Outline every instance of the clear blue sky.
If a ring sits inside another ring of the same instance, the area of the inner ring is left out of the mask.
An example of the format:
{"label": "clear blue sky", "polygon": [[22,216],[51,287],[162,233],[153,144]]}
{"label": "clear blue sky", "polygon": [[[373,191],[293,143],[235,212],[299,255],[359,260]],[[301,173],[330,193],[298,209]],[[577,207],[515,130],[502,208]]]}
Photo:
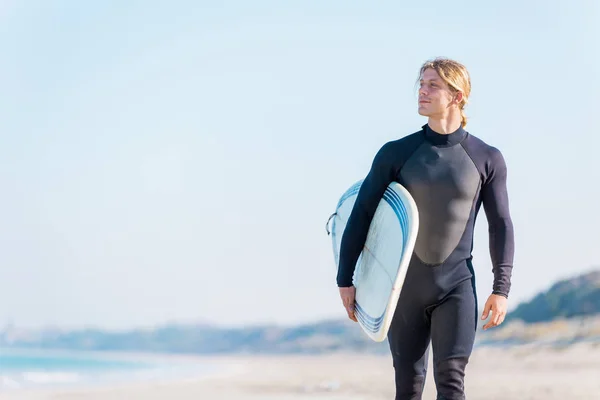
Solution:
{"label": "clear blue sky", "polygon": [[[331,243],[323,226],[345,188],[365,175],[376,151],[384,142],[414,132],[426,121],[416,113],[415,81],[420,63],[435,56],[450,56],[468,65],[473,85],[467,130],[503,151],[509,167],[509,189],[517,241],[511,307],[561,278],[600,266],[598,247],[600,180],[598,125],[600,6],[597,1],[507,1],[492,4],[478,1],[381,2],[311,1],[198,2],[194,1],[12,1],[0,1],[0,187],[0,324],[11,321],[20,326],[61,325],[71,327],[87,325],[120,328],[169,322],[210,321],[227,325],[269,322],[289,324],[345,315],[335,284]],[[488,296],[492,282],[485,214],[479,214],[474,256],[480,302]]]}

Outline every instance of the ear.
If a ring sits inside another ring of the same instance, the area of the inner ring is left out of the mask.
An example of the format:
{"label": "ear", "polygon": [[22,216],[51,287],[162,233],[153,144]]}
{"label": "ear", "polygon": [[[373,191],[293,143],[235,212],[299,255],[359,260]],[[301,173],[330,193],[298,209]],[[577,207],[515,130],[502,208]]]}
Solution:
{"label": "ear", "polygon": [[463,93],[461,91],[457,91],[459,92],[456,92],[454,100],[456,101],[457,105],[458,105],[462,102],[463,98]]}

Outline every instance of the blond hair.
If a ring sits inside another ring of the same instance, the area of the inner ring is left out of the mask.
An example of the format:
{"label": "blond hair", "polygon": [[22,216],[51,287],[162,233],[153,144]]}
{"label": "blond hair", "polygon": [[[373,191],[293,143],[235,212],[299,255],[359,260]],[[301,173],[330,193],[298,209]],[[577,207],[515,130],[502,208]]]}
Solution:
{"label": "blond hair", "polygon": [[464,128],[467,124],[467,118],[465,114],[464,109],[468,102],[468,98],[471,91],[471,85],[470,76],[465,66],[457,61],[447,58],[439,57],[432,60],[426,61],[421,67],[418,82],[421,79],[425,71],[430,68],[436,71],[438,74],[448,85],[453,93],[461,92],[463,96],[459,106],[461,114],[461,123]]}

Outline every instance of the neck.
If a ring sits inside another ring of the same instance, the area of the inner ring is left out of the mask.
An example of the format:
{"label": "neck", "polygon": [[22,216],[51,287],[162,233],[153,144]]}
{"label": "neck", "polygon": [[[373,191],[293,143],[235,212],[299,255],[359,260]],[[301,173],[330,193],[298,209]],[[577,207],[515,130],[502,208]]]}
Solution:
{"label": "neck", "polygon": [[455,131],[460,128],[462,123],[462,119],[460,113],[451,113],[450,115],[440,118],[430,117],[428,121],[429,127],[434,131],[440,134],[449,134]]}

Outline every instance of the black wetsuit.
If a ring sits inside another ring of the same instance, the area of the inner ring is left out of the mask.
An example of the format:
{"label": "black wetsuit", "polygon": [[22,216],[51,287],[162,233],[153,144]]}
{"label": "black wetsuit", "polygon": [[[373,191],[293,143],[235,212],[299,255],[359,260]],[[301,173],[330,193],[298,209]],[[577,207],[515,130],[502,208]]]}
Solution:
{"label": "black wetsuit", "polygon": [[378,152],[362,185],[342,238],[337,283],[339,287],[351,287],[356,262],[363,247],[371,220],[384,191],[390,182],[397,181],[411,193],[418,207],[420,223],[414,251],[388,336],[395,371],[396,399],[421,399],[427,365],[427,351],[431,340],[434,358],[434,373],[439,399],[464,399],[464,371],[472,350],[476,330],[478,311],[475,287],[475,276],[472,265],[473,234],[476,217],[482,203],[488,220],[489,230],[489,243],[494,276],[492,292],[508,297],[513,263],[514,239],[506,186],[506,165],[501,152],[461,128],[450,134],[439,134],[426,125],[421,130],[397,140],[386,143]]}

